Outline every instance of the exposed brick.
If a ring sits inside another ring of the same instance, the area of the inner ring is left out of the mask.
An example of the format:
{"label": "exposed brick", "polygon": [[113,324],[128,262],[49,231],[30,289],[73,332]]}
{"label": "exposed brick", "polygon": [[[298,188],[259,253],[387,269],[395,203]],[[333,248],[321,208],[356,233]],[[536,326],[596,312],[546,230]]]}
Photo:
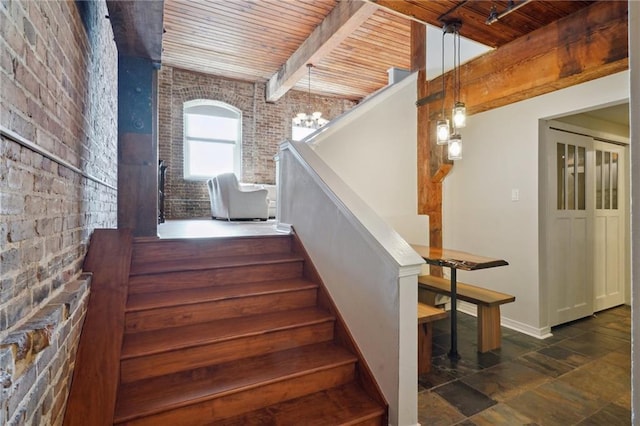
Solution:
{"label": "exposed brick", "polygon": [[0,215],[19,215],[23,213],[25,208],[25,201],[23,196],[17,193],[12,193],[2,192],[0,195]]}
{"label": "exposed brick", "polygon": [[[117,55],[110,23],[103,18],[108,13],[105,2],[85,2],[82,14],[78,13],[78,2],[37,2],[26,0],[3,1],[0,7],[0,111],[0,124],[66,161],[115,186],[117,181]],[[48,303],[79,275],[89,236],[95,227],[115,227],[117,218],[116,191],[87,179],[49,159],[0,135],[0,256],[2,271],[0,282],[0,342],[12,331]],[[72,321],[60,325],[59,332],[70,336],[51,336],[56,345],[41,352],[37,362],[38,377],[27,373],[0,393],[0,424],[50,424],[60,418],[67,395],[72,362],[68,354],[73,350],[68,345],[77,344],[81,314],[75,314]],[[72,339],[69,344],[59,349],[58,340]],[[77,311],[84,312],[84,305],[77,305]]]}

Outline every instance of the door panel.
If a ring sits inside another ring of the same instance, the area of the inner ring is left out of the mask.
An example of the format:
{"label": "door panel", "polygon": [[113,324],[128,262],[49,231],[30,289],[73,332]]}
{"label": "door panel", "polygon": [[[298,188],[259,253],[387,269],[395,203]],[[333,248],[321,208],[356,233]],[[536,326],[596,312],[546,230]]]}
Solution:
{"label": "door panel", "polygon": [[556,325],[593,314],[593,274],[589,267],[593,262],[592,230],[593,216],[588,211],[593,208],[592,185],[588,177],[590,169],[592,138],[549,129],[548,142],[552,145],[547,151],[548,179],[549,185],[548,194],[555,201],[548,204],[547,220],[548,226],[546,235],[548,251],[545,255],[547,268],[546,274],[550,297],[549,304],[550,325]]}
{"label": "door panel", "polygon": [[595,214],[594,242],[596,255],[594,261],[595,311],[606,309],[624,303],[624,278],[625,258],[624,254],[625,236],[625,226],[624,178],[625,150],[619,146],[595,140],[594,144],[595,156]]}

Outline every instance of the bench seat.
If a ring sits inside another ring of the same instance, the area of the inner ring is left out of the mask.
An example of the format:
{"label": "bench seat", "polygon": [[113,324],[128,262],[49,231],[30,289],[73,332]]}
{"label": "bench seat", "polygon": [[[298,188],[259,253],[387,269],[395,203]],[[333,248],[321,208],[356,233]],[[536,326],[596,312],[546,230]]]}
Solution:
{"label": "bench seat", "polygon": [[432,346],[433,335],[432,322],[447,317],[448,313],[441,309],[419,302],[418,307],[417,319],[418,325],[418,374],[428,373],[431,368]]}
{"label": "bench seat", "polygon": [[[483,288],[469,284],[457,281],[456,285],[457,289],[457,299],[465,301],[477,305],[478,309],[477,321],[478,345],[478,351],[482,353],[496,349],[501,346],[500,311],[500,305],[515,301],[515,296]],[[435,293],[451,296],[450,281],[444,278],[428,275],[420,275],[418,279],[419,288],[424,291],[425,290]]]}

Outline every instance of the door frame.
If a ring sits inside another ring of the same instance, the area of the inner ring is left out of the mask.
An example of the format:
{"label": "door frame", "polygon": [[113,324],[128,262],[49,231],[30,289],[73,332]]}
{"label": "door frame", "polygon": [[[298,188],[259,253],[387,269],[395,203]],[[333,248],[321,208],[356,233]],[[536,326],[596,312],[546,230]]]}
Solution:
{"label": "door frame", "polygon": [[552,198],[550,192],[549,174],[547,170],[547,159],[551,145],[548,139],[548,132],[550,128],[591,137],[600,141],[623,146],[625,151],[625,173],[623,177],[625,186],[624,203],[625,238],[624,244],[625,252],[624,285],[624,304],[630,304],[631,290],[631,259],[630,192],[630,138],[611,133],[582,127],[550,119],[539,119],[538,192],[538,228],[539,300],[540,300],[539,311],[540,324],[550,328],[550,305],[552,294],[549,288],[549,278],[547,260],[545,254],[549,251],[550,242],[547,238],[549,227],[547,214]]}

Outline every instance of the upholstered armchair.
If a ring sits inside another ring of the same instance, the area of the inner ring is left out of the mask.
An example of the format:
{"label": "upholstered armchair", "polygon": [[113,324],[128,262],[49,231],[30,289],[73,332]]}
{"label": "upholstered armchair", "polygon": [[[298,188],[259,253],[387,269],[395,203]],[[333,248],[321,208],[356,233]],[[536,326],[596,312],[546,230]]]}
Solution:
{"label": "upholstered armchair", "polygon": [[207,181],[211,205],[211,212],[213,219],[224,219],[228,220],[237,219],[254,219],[267,220],[269,215],[267,196],[269,192],[265,189],[253,189],[255,190],[244,189],[240,186],[234,173],[224,173]]}

